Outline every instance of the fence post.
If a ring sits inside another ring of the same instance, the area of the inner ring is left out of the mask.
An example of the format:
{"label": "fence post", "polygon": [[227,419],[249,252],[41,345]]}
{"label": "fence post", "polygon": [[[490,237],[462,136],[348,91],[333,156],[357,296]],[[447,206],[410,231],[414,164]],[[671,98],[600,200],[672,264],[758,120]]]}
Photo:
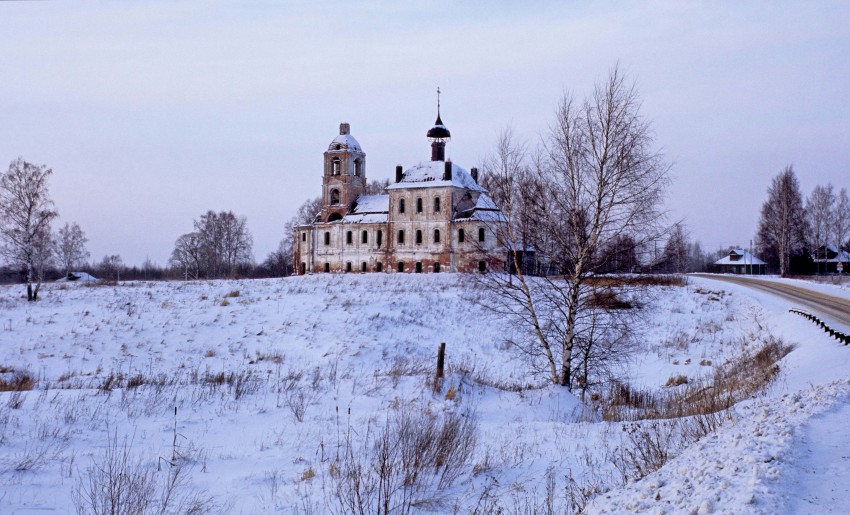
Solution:
{"label": "fence post", "polygon": [[444,372],[445,352],[446,342],[441,342],[439,346],[438,354],[437,358],[436,371],[434,385],[434,391],[436,392],[440,390],[442,385],[442,381],[444,377]]}

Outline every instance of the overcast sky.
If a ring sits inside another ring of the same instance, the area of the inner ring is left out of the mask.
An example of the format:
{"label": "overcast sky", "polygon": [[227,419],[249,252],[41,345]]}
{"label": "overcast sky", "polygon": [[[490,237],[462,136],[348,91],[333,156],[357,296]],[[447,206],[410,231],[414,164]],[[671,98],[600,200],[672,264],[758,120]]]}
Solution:
{"label": "overcast sky", "polygon": [[850,188],[850,2],[478,2],[444,1],[413,3],[392,1],[338,2],[0,2],[0,167],[19,157],[54,169],[50,190],[61,216],[58,224],[76,220],[87,234],[93,260],[117,253],[130,265],[149,259],[164,266],[176,241],[205,210],[228,210],[246,216],[255,241],[254,257],[261,262],[283,237],[284,225],[303,201],[321,193],[322,154],[346,121],[367,154],[367,179],[392,178],[396,163],[408,167],[431,156],[425,133],[435,119],[435,88],[442,89],[442,119],[453,133],[446,154],[466,169],[479,164],[505,126],[532,144],[547,127],[559,98],[567,91],[583,97],[617,62],[639,86],[643,114],[653,122],[657,145],[674,165],[667,205],[672,220],[684,218],[691,234],[707,249],[750,242],[770,178],[793,163],[805,195],[818,183]]}

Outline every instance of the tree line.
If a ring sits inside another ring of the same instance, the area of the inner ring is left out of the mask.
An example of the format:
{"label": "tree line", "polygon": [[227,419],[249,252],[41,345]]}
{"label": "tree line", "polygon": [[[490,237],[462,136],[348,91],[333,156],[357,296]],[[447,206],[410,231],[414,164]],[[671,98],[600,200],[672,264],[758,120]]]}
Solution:
{"label": "tree line", "polygon": [[832,184],[816,185],[808,197],[803,197],[793,166],[789,165],[773,178],[767,192],[767,198],[762,205],[756,240],[756,248],[761,258],[782,275],[815,273],[826,272],[826,258],[850,249],[850,201],[846,188],[842,188],[837,192]]}

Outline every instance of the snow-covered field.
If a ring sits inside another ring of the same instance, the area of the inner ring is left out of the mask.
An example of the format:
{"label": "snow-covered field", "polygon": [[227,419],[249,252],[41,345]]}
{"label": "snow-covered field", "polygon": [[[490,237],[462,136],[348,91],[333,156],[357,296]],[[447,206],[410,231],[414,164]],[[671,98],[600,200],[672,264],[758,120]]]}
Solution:
{"label": "snow-covered field", "polygon": [[[405,412],[427,417],[467,417],[475,422],[477,441],[452,480],[427,491],[432,498],[419,509],[434,512],[518,512],[545,503],[550,492],[557,506],[577,486],[597,486],[589,512],[626,512],[820,513],[850,505],[844,487],[849,474],[841,450],[849,439],[841,424],[850,403],[850,349],[838,345],[804,319],[787,313],[787,302],[729,284],[693,278],[686,287],[652,287],[646,293],[646,325],[641,328],[641,348],[623,372],[633,386],[660,391],[671,377],[704,378],[770,333],[797,347],[782,360],[780,378],[762,395],[738,404],[718,431],[681,450],[662,469],[626,486],[613,458],[627,445],[623,422],[606,422],[562,388],[542,387],[543,378],[530,377],[522,361],[504,341],[521,329],[492,315],[477,301],[486,295],[462,275],[322,275],[273,280],[123,284],[119,286],[47,285],[38,304],[24,302],[21,286],[0,288],[0,376],[5,382],[27,375],[35,381],[32,391],[0,393],[0,513],[74,512],[108,452],[126,449],[134,467],[161,482],[176,463],[187,474],[175,495],[200,498],[228,513],[346,512],[339,504],[344,455],[364,456],[378,433]],[[447,343],[447,377],[439,392],[431,388],[438,343]]]}

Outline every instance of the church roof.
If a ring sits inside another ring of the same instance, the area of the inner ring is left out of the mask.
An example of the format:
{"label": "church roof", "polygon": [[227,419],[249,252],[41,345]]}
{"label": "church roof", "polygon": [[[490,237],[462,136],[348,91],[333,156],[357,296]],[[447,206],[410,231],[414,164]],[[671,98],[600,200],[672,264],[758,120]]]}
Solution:
{"label": "church roof", "polygon": [[445,169],[445,162],[441,161],[424,161],[404,172],[401,182],[392,184],[386,189],[412,188],[446,186],[453,186],[474,191],[485,191],[481,186],[477,184],[471,176],[466,170],[451,162],[452,170],[452,180],[443,180],[443,176]]}
{"label": "church roof", "polygon": [[362,149],[358,141],[350,134],[339,134],[331,143],[328,148],[329,151],[347,151],[362,152]]}
{"label": "church roof", "polygon": [[497,222],[506,222],[507,219],[491,198],[486,193],[481,193],[478,197],[475,204],[472,209],[459,214],[453,221],[474,221]]}
{"label": "church roof", "polygon": [[389,195],[362,195],[358,197],[354,209],[343,217],[342,223],[346,224],[351,223],[384,223],[388,221],[389,199]]}

